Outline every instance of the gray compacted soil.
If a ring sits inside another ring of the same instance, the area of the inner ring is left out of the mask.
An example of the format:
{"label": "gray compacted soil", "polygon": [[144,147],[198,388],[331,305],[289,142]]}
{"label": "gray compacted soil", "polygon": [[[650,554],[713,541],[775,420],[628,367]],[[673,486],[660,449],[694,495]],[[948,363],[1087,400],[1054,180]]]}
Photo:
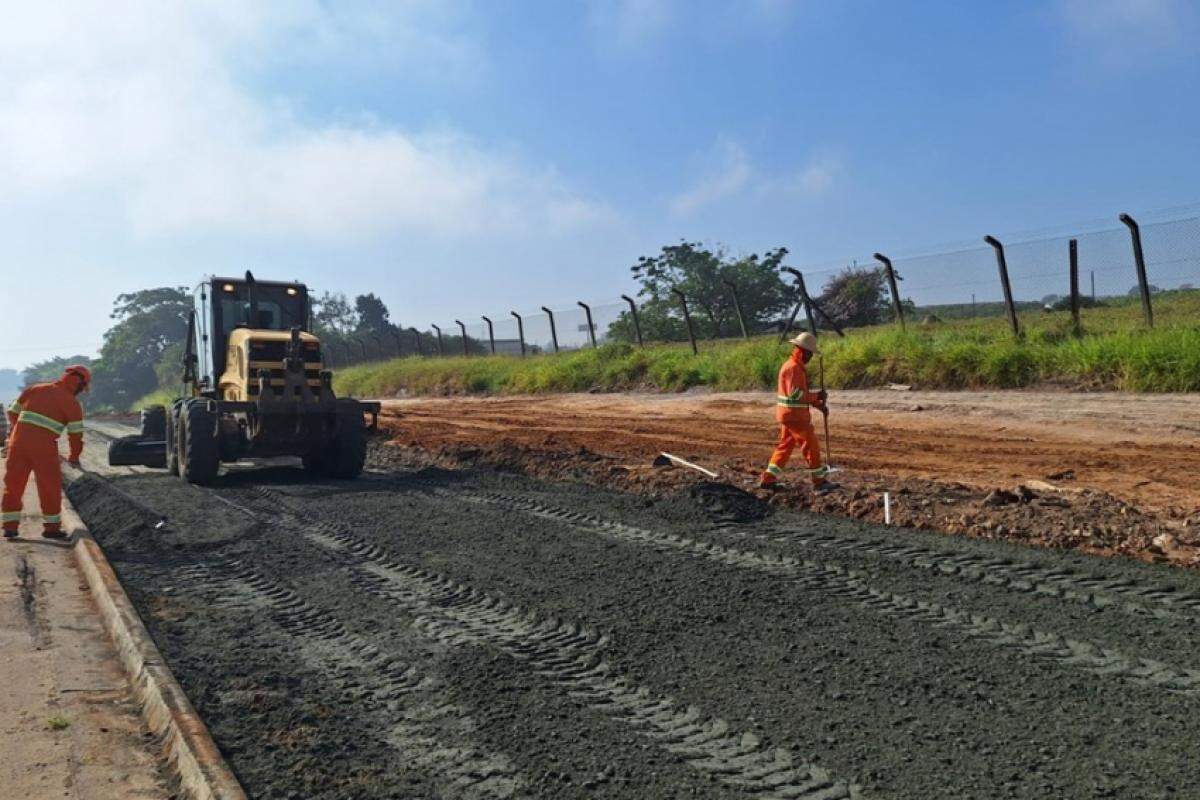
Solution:
{"label": "gray compacted soil", "polygon": [[703,485],[657,500],[488,471],[380,470],[353,482],[315,481],[297,467],[230,473],[206,490],[159,473],[84,475],[68,492],[110,558],[162,651],[253,798],[980,798],[1157,798],[1198,796],[1195,746],[1200,728],[1200,582],[1194,574],[773,510],[730,487]]}

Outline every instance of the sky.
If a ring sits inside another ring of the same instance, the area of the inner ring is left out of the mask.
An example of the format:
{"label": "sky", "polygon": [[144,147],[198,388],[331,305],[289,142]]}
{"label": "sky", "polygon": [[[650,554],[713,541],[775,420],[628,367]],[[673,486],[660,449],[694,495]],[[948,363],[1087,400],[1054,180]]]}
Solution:
{"label": "sky", "polygon": [[1026,231],[1200,202],[1200,108],[1191,99],[1200,83],[1200,5],[1179,0],[1055,0],[994,3],[776,0],[394,0],[390,2],[65,0],[53,3],[4,3],[0,60],[0,368],[98,349],[116,294],[152,286],[195,284],[202,275],[254,271],[259,278],[304,280],[315,291],[376,292],[405,327],[609,300],[633,289],[628,269],[638,258],[684,238],[749,253],[786,245],[797,267],[970,240],[985,232]]}

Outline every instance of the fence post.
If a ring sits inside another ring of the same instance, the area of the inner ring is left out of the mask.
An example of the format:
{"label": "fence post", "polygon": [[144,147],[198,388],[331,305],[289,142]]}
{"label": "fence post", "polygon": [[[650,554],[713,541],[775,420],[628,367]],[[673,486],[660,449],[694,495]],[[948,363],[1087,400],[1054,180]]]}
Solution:
{"label": "fence post", "polygon": [[644,348],[644,346],[638,313],[636,304],[633,298],[624,294],[620,296],[629,304],[631,315],[635,329],[636,339],[639,347]]}
{"label": "fence post", "polygon": [[510,311],[511,315],[516,318],[518,326],[518,335],[520,343],[521,353],[522,357],[526,357],[526,346],[523,329],[523,321],[521,316],[515,311]]}
{"label": "fence post", "polygon": [[415,336],[416,344],[416,351],[417,355],[424,357],[425,354],[420,332],[414,327],[409,328]]}
{"label": "fence post", "polygon": [[880,253],[876,252],[873,257],[884,265],[892,299],[894,311],[897,320],[904,331],[905,323],[901,301],[899,295],[896,275],[891,260]]}
{"label": "fence post", "polygon": [[733,297],[737,316],[741,332],[743,339],[749,339],[741,303],[736,284],[730,280],[722,280],[722,283],[729,288]]}
{"label": "fence post", "polygon": [[435,324],[431,324],[431,327],[435,330],[436,334],[437,353],[439,357],[444,355],[442,331],[440,327]]}
{"label": "fence post", "polygon": [[378,333],[372,333],[371,337],[375,342],[379,351],[379,356],[381,359],[386,358],[386,351],[382,339]]}
{"label": "fence post", "polygon": [[462,338],[462,348],[464,357],[469,355],[468,344],[468,338],[465,324],[460,320],[455,319],[455,323],[460,327]]}
{"label": "fence post", "polygon": [[813,334],[817,332],[811,300],[807,292],[806,285],[802,273],[793,268],[783,267],[782,269],[795,277],[798,291],[800,295],[800,300],[792,314],[788,325],[780,339],[781,343],[787,337],[800,307],[804,308],[809,329]]}
{"label": "fence post", "polygon": [[984,237],[984,241],[995,249],[996,256],[1007,313],[1014,336],[1021,337],[1019,323],[1012,295],[1007,265],[1003,246],[994,236],[988,235]]}
{"label": "fence post", "polygon": [[401,333],[401,329],[397,327],[393,327],[391,330],[396,347],[396,353],[398,358],[403,356],[403,346]]}
{"label": "fence post", "polygon": [[370,359],[367,350],[366,345],[362,338],[357,337],[353,340],[360,346],[364,362]]}
{"label": "fence post", "polygon": [[490,347],[490,351],[493,356],[496,352],[493,323],[488,316],[482,316],[482,318],[485,322],[487,324]]}
{"label": "fence post", "polygon": [[698,350],[689,310],[687,305],[686,298],[681,290],[674,288],[670,291],[679,298],[681,305],[692,351],[694,355],[698,355]]}
{"label": "fence post", "polygon": [[1070,289],[1070,300],[1074,335],[1078,337],[1081,333],[1079,281],[1078,282],[1078,257],[1077,240],[1073,238],[1069,240],[1069,267]]}
{"label": "fence post", "polygon": [[553,345],[555,354],[559,352],[559,347],[554,316],[552,310],[544,306],[541,308],[548,316]]}
{"label": "fence post", "polygon": [[595,329],[590,306],[578,300],[578,305],[585,310],[590,341],[593,348],[597,348],[597,343],[595,333]]}
{"label": "fence post", "polygon": [[1139,226],[1133,218],[1126,213],[1119,214],[1119,220],[1129,228],[1131,235],[1138,281],[1144,317],[1147,327],[1153,328],[1153,317],[1150,293]]}
{"label": "fence post", "polygon": [[341,340],[336,343],[343,347],[346,357],[345,361],[347,366],[353,363],[353,357],[350,348],[349,342],[345,340]]}
{"label": "fence post", "polygon": [[330,345],[322,350],[323,367],[328,368],[335,368],[337,367],[334,356],[334,351],[331,342]]}

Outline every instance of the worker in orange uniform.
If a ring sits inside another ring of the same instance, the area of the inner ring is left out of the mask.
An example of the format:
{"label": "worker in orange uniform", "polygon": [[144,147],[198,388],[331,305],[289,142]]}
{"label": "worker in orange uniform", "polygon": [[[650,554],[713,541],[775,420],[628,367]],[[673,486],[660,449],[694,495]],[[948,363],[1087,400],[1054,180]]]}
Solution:
{"label": "worker in orange uniform", "polygon": [[810,392],[806,364],[819,352],[815,335],[805,331],[790,341],[794,350],[781,367],[778,376],[776,407],[776,418],[780,425],[779,441],[767,467],[760,478],[760,488],[775,488],[794,449],[798,446],[806,464],[815,492],[825,493],[840,487],[827,478],[828,468],[823,462],[818,438],[812,422],[810,408],[815,407],[823,414],[827,414],[826,391]]}
{"label": "worker in orange uniform", "polygon": [[36,384],[26,388],[7,410],[9,429],[3,498],[1,508],[4,537],[17,537],[22,508],[22,498],[31,472],[35,475],[43,522],[43,538],[66,539],[61,529],[61,503],[62,481],[57,440],[64,431],[68,434],[69,446],[68,464],[78,467],[83,447],[83,413],[77,395],[88,390],[91,378],[90,370],[80,364],[66,367],[62,378],[52,383]]}

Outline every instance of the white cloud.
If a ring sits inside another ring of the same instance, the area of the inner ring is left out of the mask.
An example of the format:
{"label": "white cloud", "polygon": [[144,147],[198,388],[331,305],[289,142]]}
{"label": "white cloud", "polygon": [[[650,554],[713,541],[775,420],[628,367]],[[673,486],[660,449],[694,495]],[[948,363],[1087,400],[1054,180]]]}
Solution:
{"label": "white cloud", "polygon": [[746,187],[753,173],[749,158],[743,148],[734,141],[721,140],[710,158],[715,163],[707,175],[692,186],[674,196],[669,203],[672,212],[679,215],[686,215],[735,195]]}
{"label": "white cloud", "polygon": [[237,83],[237,65],[295,46],[338,50],[363,29],[386,31],[389,47],[409,48],[408,59],[458,66],[472,59],[453,36],[425,28],[436,4],[415,1],[390,7],[386,20],[341,4],[336,15],[320,3],[247,3],[230,0],[184,3],[132,0],[119,3],[84,0],[73,3],[26,4],[9,11],[0,33],[0,205],[105,196],[104,212],[116,211],[134,233],[146,237],[186,234],[268,235],[337,241],[398,230],[414,230],[439,235],[520,230],[559,230],[593,223],[610,212],[573,192],[551,169],[536,167],[451,131],[409,131],[375,122],[322,124],[300,121],[285,99],[260,99]]}
{"label": "white cloud", "polygon": [[833,151],[820,151],[810,156],[798,170],[775,170],[756,166],[746,150],[736,141],[721,138],[706,159],[709,168],[702,177],[692,185],[672,197],[669,203],[670,210],[676,215],[685,216],[705,208],[749,194],[761,200],[772,200],[784,197],[820,198],[831,190],[842,168],[842,159]]}
{"label": "white cloud", "polygon": [[800,172],[794,185],[802,194],[812,197],[823,195],[832,188],[834,181],[842,166],[841,161],[838,157],[828,154],[823,154],[812,157]]}
{"label": "white cloud", "polygon": [[1191,45],[1196,27],[1197,15],[1195,6],[1184,0],[1059,0],[1058,7],[1059,16],[1069,35],[1104,59],[1123,62],[1152,53],[1160,53]]}
{"label": "white cloud", "polygon": [[589,6],[589,22],[603,40],[624,48],[643,44],[666,30],[675,17],[677,11],[676,0],[592,0]]}

